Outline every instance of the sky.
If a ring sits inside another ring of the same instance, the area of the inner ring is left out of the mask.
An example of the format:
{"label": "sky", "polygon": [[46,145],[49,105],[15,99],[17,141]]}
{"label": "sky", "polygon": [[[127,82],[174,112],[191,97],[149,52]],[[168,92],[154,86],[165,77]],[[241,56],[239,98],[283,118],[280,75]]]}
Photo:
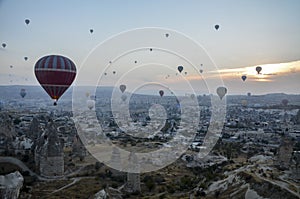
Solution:
{"label": "sky", "polygon": [[[223,83],[228,89],[228,94],[245,94],[249,92],[255,94],[278,93],[300,94],[299,86],[300,82],[300,0],[254,0],[250,1],[228,0],[189,0],[185,1],[173,0],[155,0],[151,1],[141,0],[107,0],[83,1],[77,0],[71,1],[53,0],[49,1],[21,0],[0,0],[0,42],[6,44],[6,48],[0,47],[0,85],[39,85],[34,75],[34,66],[38,59],[46,55],[53,54],[63,55],[73,60],[77,67],[77,77],[73,85],[80,85],[82,80],[88,81],[96,70],[99,77],[106,70],[110,71],[117,70],[116,77],[109,73],[97,83],[101,85],[113,85],[120,84],[120,77],[126,78],[126,85],[142,85],[146,82],[160,83],[174,89],[185,90],[187,84],[183,83],[188,81],[197,94],[206,93]],[[168,38],[163,36],[158,38],[150,33],[135,31],[123,40],[118,40],[124,32],[136,29],[142,29],[146,27],[153,27],[162,28],[161,33],[171,30]],[[177,65],[183,65],[182,54],[190,60],[204,59],[195,63],[197,69],[203,69],[203,74],[199,73],[190,66],[186,66],[187,75],[177,73]],[[153,43],[153,49],[158,45],[162,44],[167,53],[157,50],[150,60],[146,51],[135,51],[137,40],[142,47],[145,40],[145,48]],[[90,60],[95,51],[99,52],[98,56],[113,60],[118,56],[117,52],[122,54],[118,68],[114,68],[96,59]],[[202,54],[197,54],[195,50],[187,44],[190,40],[200,45]],[[140,60],[137,64],[126,64],[128,60]],[[257,74],[255,70],[256,66],[262,66],[261,74]],[[178,52],[179,56],[170,56],[171,52]],[[247,75],[246,81],[242,81],[241,75]],[[26,26],[25,19],[30,19],[30,23]],[[132,75],[126,76],[126,71],[131,71]],[[214,27],[217,23],[220,27],[217,31]],[[183,45],[184,52],[177,47]],[[157,64],[146,64],[146,60]],[[190,39],[180,40],[184,36]],[[24,60],[25,55],[29,60]],[[95,30],[91,34],[90,29]]]}

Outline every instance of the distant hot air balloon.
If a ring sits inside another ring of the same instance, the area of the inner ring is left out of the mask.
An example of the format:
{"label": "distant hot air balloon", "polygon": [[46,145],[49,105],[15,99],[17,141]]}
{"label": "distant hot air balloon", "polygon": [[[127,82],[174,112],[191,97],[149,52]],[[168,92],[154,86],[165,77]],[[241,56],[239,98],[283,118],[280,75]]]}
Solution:
{"label": "distant hot air balloon", "polygon": [[29,19],[25,19],[26,26],[27,25],[31,22],[30,21]]}
{"label": "distant hot air balloon", "polygon": [[126,101],[127,97],[125,94],[121,96],[122,101]]}
{"label": "distant hot air balloon", "polygon": [[122,93],[124,93],[124,92],[126,89],[126,85],[120,85],[119,87]]}
{"label": "distant hot air balloon", "polygon": [[187,72],[185,70],[185,75],[187,75]]}
{"label": "distant hot air balloon", "polygon": [[113,71],[113,74],[116,74],[116,71]]}
{"label": "distant hot air balloon", "polygon": [[87,101],[87,106],[91,111],[95,106],[95,101],[91,99],[90,99],[88,100]]}
{"label": "distant hot air balloon", "polygon": [[6,44],[4,43],[2,43],[2,47],[5,48],[6,46]]}
{"label": "distant hot air balloon", "polygon": [[246,77],[248,76],[244,75],[240,77],[242,78],[242,80],[244,81],[248,78]]}
{"label": "distant hot air balloon", "polygon": [[216,31],[217,30],[218,30],[220,26],[217,24],[215,26]]}
{"label": "distant hot air balloon", "polygon": [[90,29],[90,33],[93,33],[93,29]]}
{"label": "distant hot air balloon", "polygon": [[198,70],[201,72],[199,73],[203,73],[203,70],[202,69]]}
{"label": "distant hot air balloon", "polygon": [[223,87],[218,87],[216,91],[217,91],[217,93],[221,100],[222,100],[222,99],[225,95],[227,92],[227,88]]}
{"label": "distant hot air balloon", "polygon": [[136,64],[137,62],[135,59],[134,63]]}
{"label": "distant hot air balloon", "polygon": [[51,98],[54,99],[54,105],[56,105],[58,100],[63,94],[67,90],[74,80],[76,75],[76,67],[74,63],[69,59],[63,56],[59,55],[48,55],[41,58],[36,62],[35,67],[35,75],[38,81]]}
{"label": "distant hot air balloon", "polygon": [[24,60],[27,61],[28,59],[28,57],[24,57]]}
{"label": "distant hot air balloon", "polygon": [[167,37],[169,37],[169,34],[167,33],[164,35]]}
{"label": "distant hot air balloon", "polygon": [[154,49],[150,48],[150,52],[151,51]]}
{"label": "distant hot air balloon", "polygon": [[106,71],[104,74],[105,75],[107,75]]}
{"label": "distant hot air balloon", "polygon": [[249,93],[248,91],[247,96],[250,97],[251,95],[250,91]]}
{"label": "distant hot air balloon", "polygon": [[183,66],[178,66],[178,71],[181,73],[183,69]]}
{"label": "distant hot air balloon", "polygon": [[283,99],[281,103],[285,106],[287,106],[287,105],[289,101],[287,99]]}
{"label": "distant hot air balloon", "polygon": [[258,66],[256,68],[257,74],[261,74],[260,73],[262,69],[262,67]]}
{"label": "distant hot air balloon", "polygon": [[12,64],[11,66],[10,64],[10,68],[13,68]]}
{"label": "distant hot air balloon", "polygon": [[26,95],[26,90],[25,89],[21,89],[20,91],[20,95],[23,99]]}
{"label": "distant hot air balloon", "polygon": [[241,100],[241,102],[242,106],[246,107],[248,103],[247,100]]}
{"label": "distant hot air balloon", "polygon": [[161,91],[160,89],[159,94],[161,97],[164,95],[164,91],[162,90]]}

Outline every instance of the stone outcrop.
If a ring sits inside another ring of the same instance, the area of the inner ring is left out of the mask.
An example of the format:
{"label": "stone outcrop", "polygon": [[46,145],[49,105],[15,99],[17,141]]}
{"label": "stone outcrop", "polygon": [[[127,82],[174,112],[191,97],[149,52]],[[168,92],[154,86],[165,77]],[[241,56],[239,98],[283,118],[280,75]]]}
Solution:
{"label": "stone outcrop", "polygon": [[16,199],[19,197],[20,189],[22,188],[24,180],[23,176],[21,175],[19,171],[16,171],[16,172],[5,175],[1,175],[0,178],[0,198],[3,199]]}

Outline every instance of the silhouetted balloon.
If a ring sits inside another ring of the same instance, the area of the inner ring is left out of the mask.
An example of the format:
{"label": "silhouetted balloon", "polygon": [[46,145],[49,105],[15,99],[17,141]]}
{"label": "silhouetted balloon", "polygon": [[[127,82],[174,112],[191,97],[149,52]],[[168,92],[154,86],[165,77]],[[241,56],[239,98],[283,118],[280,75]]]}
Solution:
{"label": "silhouetted balloon", "polygon": [[2,43],[2,47],[5,48],[6,46],[6,44],[4,43]]}
{"label": "silhouetted balloon", "polygon": [[20,92],[21,97],[24,98],[26,95],[26,90],[25,89],[21,89]]}
{"label": "silhouetted balloon", "polygon": [[185,72],[185,75],[187,75],[187,72]]}
{"label": "silhouetted balloon", "polygon": [[28,25],[30,22],[30,20],[29,19],[25,19],[25,23]]}
{"label": "silhouetted balloon", "polygon": [[181,73],[183,69],[183,66],[178,66],[178,71]]}
{"label": "silhouetted balloon", "polygon": [[287,105],[289,101],[287,99],[283,99],[282,102],[283,105],[286,106],[287,106]]}
{"label": "silhouetted balloon", "polygon": [[260,71],[261,73],[262,67],[258,66],[257,65],[256,70],[259,75]]}
{"label": "silhouetted balloon", "polygon": [[248,76],[244,75],[240,77],[242,78],[242,80],[244,81],[248,78],[246,77]]}
{"label": "silhouetted balloon", "polygon": [[10,64],[10,68],[13,68],[12,64],[11,66]]}
{"label": "silhouetted balloon", "polygon": [[203,70],[202,69],[198,70],[201,72],[199,73],[203,73]]}
{"label": "silhouetted balloon", "polygon": [[164,35],[167,37],[169,37],[169,34],[167,33]]}
{"label": "silhouetted balloon", "polygon": [[154,49],[150,48],[150,52],[151,51]]}
{"label": "silhouetted balloon", "polygon": [[137,63],[137,61],[134,61],[134,63]]}
{"label": "silhouetted balloon", "polygon": [[87,101],[87,106],[91,111],[95,106],[95,101],[91,99],[90,99],[88,100]]}
{"label": "silhouetted balloon", "polygon": [[222,100],[222,98],[226,95],[227,91],[227,88],[223,87],[218,87],[216,91],[217,91],[217,93],[221,100]]}
{"label": "silhouetted balloon", "polygon": [[24,57],[24,60],[27,61],[28,59],[28,57]]}
{"label": "silhouetted balloon", "polygon": [[215,29],[218,30],[220,26],[217,24],[216,26],[215,24]]}
{"label": "silhouetted balloon", "polygon": [[161,97],[164,95],[164,91],[162,90],[161,91],[160,89],[159,94]]}
{"label": "silhouetted balloon", "polygon": [[107,75],[106,71],[104,74],[105,75]]}
{"label": "silhouetted balloon", "polygon": [[69,59],[63,56],[59,55],[48,55],[41,58],[36,62],[35,67],[35,75],[38,81],[51,98],[54,99],[54,105],[56,105],[57,100],[61,97],[66,90],[67,90],[74,80],[76,75],[76,67],[74,63]]}
{"label": "silhouetted balloon", "polygon": [[124,92],[126,89],[126,85],[120,85],[119,87],[122,93],[124,93]]}
{"label": "silhouetted balloon", "polygon": [[93,33],[93,29],[90,29],[90,33]]}
{"label": "silhouetted balloon", "polygon": [[113,71],[113,74],[116,74],[116,71]]}
{"label": "silhouetted balloon", "polygon": [[251,94],[250,91],[249,93],[248,91],[247,96],[249,96],[250,98]]}

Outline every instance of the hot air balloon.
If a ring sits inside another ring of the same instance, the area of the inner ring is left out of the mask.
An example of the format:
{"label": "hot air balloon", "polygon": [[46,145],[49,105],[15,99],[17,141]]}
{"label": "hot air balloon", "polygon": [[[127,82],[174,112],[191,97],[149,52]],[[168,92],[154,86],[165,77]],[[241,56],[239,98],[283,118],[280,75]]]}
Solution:
{"label": "hot air balloon", "polygon": [[185,75],[187,75],[187,72],[185,70]]}
{"label": "hot air balloon", "polygon": [[12,64],[11,66],[10,64],[10,68],[13,68]]}
{"label": "hot air balloon", "polygon": [[87,101],[87,106],[91,111],[95,106],[95,101],[90,99],[88,100]]}
{"label": "hot air balloon", "polygon": [[27,61],[28,59],[28,57],[24,57],[24,60]]}
{"label": "hot air balloon", "polygon": [[246,77],[248,76],[244,75],[240,77],[242,78],[242,80],[244,81],[248,78]]}
{"label": "hot air balloon", "polygon": [[69,59],[63,56],[59,55],[48,55],[41,58],[36,62],[34,70],[35,70],[35,75],[38,81],[51,98],[54,100],[54,105],[57,105],[57,101],[63,94],[67,90],[74,80],[76,75],[76,67],[74,63]]}
{"label": "hot air balloon", "polygon": [[250,91],[249,93],[248,91],[247,96],[250,97],[251,95]]}
{"label": "hot air balloon", "polygon": [[203,70],[202,69],[198,70],[201,72],[199,73],[203,73]]}
{"label": "hot air balloon", "polygon": [[227,92],[227,88],[223,87],[218,87],[216,91],[217,91],[217,93],[221,100],[222,100],[222,99],[225,95]]}
{"label": "hot air balloon", "polygon": [[220,26],[217,24],[216,26],[215,24],[215,29],[218,30]]}
{"label": "hot air balloon", "polygon": [[283,99],[281,103],[285,106],[287,106],[287,105],[289,101],[287,99]]}
{"label": "hot air balloon", "polygon": [[127,96],[126,95],[122,95],[121,98],[124,102],[127,98]]}
{"label": "hot air balloon", "polygon": [[138,61],[134,61],[135,65],[137,62]]}
{"label": "hot air balloon", "polygon": [[119,87],[122,93],[124,93],[124,92],[126,89],[126,85],[120,85]]}
{"label": "hot air balloon", "polygon": [[2,43],[2,47],[5,48],[6,46],[6,44],[4,43]]}
{"label": "hot air balloon", "polygon": [[93,29],[90,29],[90,33],[93,33]]}
{"label": "hot air balloon", "polygon": [[178,66],[178,71],[181,73],[183,69],[183,66]]}
{"label": "hot air balloon", "polygon": [[161,91],[160,89],[159,94],[161,97],[164,95],[164,91],[162,90]]}
{"label": "hot air balloon", "polygon": [[151,51],[154,49],[150,48],[150,52]]}
{"label": "hot air balloon", "polygon": [[167,37],[169,37],[169,34],[167,33],[164,35]]}
{"label": "hot air balloon", "polygon": [[106,71],[104,74],[105,75],[107,75]]}
{"label": "hot air balloon", "polygon": [[20,95],[23,99],[26,95],[26,90],[25,89],[21,89],[20,91]]}
{"label": "hot air balloon", "polygon": [[116,74],[116,71],[113,71],[113,74]]}
{"label": "hot air balloon", "polygon": [[257,74],[261,74],[260,73],[262,69],[262,67],[258,66],[256,68]]}
{"label": "hot air balloon", "polygon": [[243,107],[246,107],[248,103],[247,100],[241,100],[241,103]]}
{"label": "hot air balloon", "polygon": [[27,25],[31,22],[30,21],[29,19],[25,19],[26,26]]}

